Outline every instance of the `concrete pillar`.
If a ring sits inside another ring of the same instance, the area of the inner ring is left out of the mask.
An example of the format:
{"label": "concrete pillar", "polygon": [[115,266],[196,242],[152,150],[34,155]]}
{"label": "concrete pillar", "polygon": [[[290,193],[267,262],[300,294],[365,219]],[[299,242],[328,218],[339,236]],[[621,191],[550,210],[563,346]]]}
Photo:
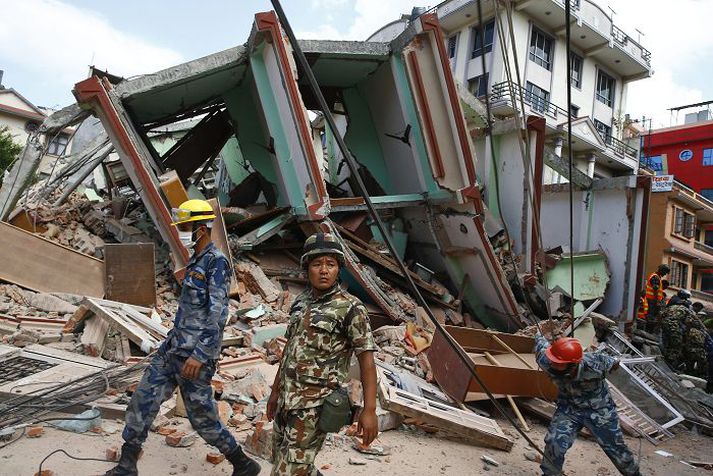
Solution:
{"label": "concrete pillar", "polygon": [[563,138],[559,137],[558,136],[555,140],[554,145],[554,152],[556,156],[561,158],[562,156],[562,151],[564,140]]}
{"label": "concrete pillar", "polygon": [[590,178],[594,178],[595,161],[596,159],[595,154],[591,153],[587,155],[587,174]]}

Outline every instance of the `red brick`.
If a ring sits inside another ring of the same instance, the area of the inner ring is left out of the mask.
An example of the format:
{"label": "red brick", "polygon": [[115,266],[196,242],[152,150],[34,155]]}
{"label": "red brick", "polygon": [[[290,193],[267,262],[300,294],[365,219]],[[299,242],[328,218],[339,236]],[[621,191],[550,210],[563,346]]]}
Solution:
{"label": "red brick", "polygon": [[44,469],[40,472],[36,472],[35,471],[34,476],[53,476],[56,474],[51,470]]}
{"label": "red brick", "polygon": [[109,461],[115,462],[119,461],[120,457],[120,451],[118,447],[114,446],[113,447],[107,448],[105,454],[106,459]]}
{"label": "red brick", "polygon": [[26,433],[26,436],[30,438],[36,438],[42,436],[44,433],[44,428],[41,426],[31,426],[33,427],[29,427]]}
{"label": "red brick", "polygon": [[161,435],[166,436],[171,434],[177,431],[177,428],[173,427],[165,426],[159,428],[157,432]]}
{"label": "red brick", "polygon": [[225,460],[225,456],[223,454],[219,453],[208,453],[206,456],[206,460],[212,464],[216,465],[220,463]]}
{"label": "red brick", "polygon": [[178,446],[181,442],[182,438],[186,435],[186,433],[181,431],[176,431],[166,435],[165,442],[170,446]]}

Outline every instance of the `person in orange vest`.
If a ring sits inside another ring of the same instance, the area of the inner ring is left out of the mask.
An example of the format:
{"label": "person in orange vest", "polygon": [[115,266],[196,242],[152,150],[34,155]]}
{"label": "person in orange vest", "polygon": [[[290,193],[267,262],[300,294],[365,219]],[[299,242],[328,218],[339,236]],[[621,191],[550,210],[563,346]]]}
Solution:
{"label": "person in orange vest", "polygon": [[645,288],[641,290],[640,298],[636,318],[636,328],[645,330],[646,324],[646,320],[648,312],[648,302],[646,298],[646,290]]}
{"label": "person in orange vest", "polygon": [[647,279],[645,291],[648,308],[646,331],[654,334],[659,332],[661,323],[661,312],[665,305],[665,296],[663,282],[663,278],[669,274],[670,270],[669,266],[665,264],[658,265],[657,271],[651,274]]}

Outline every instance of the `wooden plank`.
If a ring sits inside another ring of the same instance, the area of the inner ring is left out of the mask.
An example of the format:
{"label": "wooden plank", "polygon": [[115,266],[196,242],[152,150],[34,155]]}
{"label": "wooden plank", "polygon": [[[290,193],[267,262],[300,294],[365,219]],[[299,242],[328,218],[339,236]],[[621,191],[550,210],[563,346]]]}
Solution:
{"label": "wooden plank", "polygon": [[0,222],[0,279],[37,292],[61,292],[100,298],[104,296],[104,265],[102,261],[27,232],[4,222]]}
{"label": "wooden plank", "polygon": [[[507,394],[506,398],[511,407],[521,424],[523,429],[527,432],[530,432],[530,428],[527,423],[516,404],[512,396],[508,395]],[[502,367],[499,361],[492,356],[489,352],[485,352],[486,358],[493,364],[498,367]]]}
{"label": "wooden plank", "polygon": [[82,303],[87,305],[96,315],[108,320],[129,338],[133,342],[138,345],[146,354],[159,347],[159,342],[131,319],[111,308],[102,306],[102,304],[92,299],[87,299]]}
{"label": "wooden plank", "polygon": [[143,306],[154,306],[156,301],[156,284],[154,249],[154,243],[128,243],[126,244],[106,244],[104,249],[105,261],[105,281],[106,299]]}
{"label": "wooden plank", "polygon": [[85,327],[80,340],[84,347],[86,354],[96,357],[101,357],[105,346],[106,339],[108,332],[111,327],[111,323],[107,320],[94,315],[92,318],[86,320]]}
{"label": "wooden plank", "polygon": [[513,441],[506,436],[495,420],[481,416],[471,412],[441,404],[399,389],[388,384],[382,374],[379,380],[379,392],[383,408],[407,416],[412,417],[452,435],[460,437],[472,443],[509,451],[513,445]]}
{"label": "wooden plank", "polygon": [[122,305],[120,308],[123,313],[138,324],[144,327],[158,338],[163,339],[167,337],[169,330],[165,327],[147,316],[139,312],[135,309],[129,306]]}
{"label": "wooden plank", "polygon": [[178,208],[183,203],[189,199],[188,195],[176,171],[175,170],[171,170],[158,177],[160,184],[160,188],[172,208]]}
{"label": "wooden plank", "polygon": [[53,348],[38,344],[34,344],[24,347],[21,355],[54,363],[61,362],[68,362],[93,367],[96,369],[104,369],[117,366],[116,363],[107,361],[102,359]]}
{"label": "wooden plank", "polygon": [[231,277],[230,288],[228,293],[230,297],[238,296],[238,286],[234,267],[232,266],[233,262],[232,255],[228,242],[227,233],[220,206],[218,200],[214,198],[207,201],[212,207],[216,216],[211,231],[211,238],[217,247],[228,259],[228,261],[231,266]]}

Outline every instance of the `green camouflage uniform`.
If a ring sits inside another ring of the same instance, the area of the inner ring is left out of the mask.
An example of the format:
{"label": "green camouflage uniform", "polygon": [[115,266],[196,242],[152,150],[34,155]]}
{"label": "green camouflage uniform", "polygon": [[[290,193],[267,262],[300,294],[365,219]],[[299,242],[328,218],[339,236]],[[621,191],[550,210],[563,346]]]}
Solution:
{"label": "green camouflage uniform", "polygon": [[324,400],[332,392],[345,382],[349,369],[352,353],[358,355],[365,351],[377,350],[371,332],[367,310],[357,298],[342,290],[336,285],[321,297],[315,298],[311,289],[298,296],[290,311],[291,317],[286,336],[288,340],[280,366],[280,376],[278,408],[274,423],[273,447],[274,461],[272,475],[310,476],[318,473],[314,466],[315,457],[323,445],[326,435],[316,427]]}
{"label": "green camouflage uniform", "polygon": [[705,347],[707,332],[706,328],[698,317],[690,310],[690,315],[687,315],[684,324],[685,329],[684,340],[684,355],[686,366],[686,373],[693,376],[699,377],[704,379],[708,377],[708,367],[707,356]]}
{"label": "green camouflage uniform", "polygon": [[666,361],[673,370],[677,369],[683,362],[683,331],[684,321],[691,311],[684,305],[673,305],[665,308],[663,312],[662,333],[663,351],[663,355]]}

